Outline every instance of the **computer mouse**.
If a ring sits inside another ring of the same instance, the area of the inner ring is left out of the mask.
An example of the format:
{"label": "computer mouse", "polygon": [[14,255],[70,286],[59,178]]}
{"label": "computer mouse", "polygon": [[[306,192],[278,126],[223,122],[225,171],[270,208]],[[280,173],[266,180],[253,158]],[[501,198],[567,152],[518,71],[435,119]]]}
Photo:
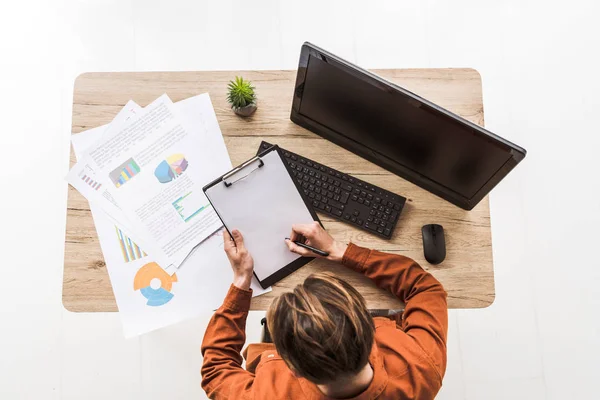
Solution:
{"label": "computer mouse", "polygon": [[425,259],[431,264],[439,264],[445,259],[446,253],[444,229],[440,224],[429,224],[423,226],[422,229],[423,246]]}

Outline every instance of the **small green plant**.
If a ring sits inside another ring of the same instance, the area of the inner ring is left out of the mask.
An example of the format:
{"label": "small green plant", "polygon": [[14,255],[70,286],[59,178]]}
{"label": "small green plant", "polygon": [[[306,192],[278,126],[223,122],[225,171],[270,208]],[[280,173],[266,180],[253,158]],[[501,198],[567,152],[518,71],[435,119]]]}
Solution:
{"label": "small green plant", "polygon": [[229,81],[228,88],[227,101],[231,104],[232,108],[240,108],[256,103],[256,96],[254,90],[255,89],[252,85],[250,81],[246,81],[241,77],[236,76],[235,81]]}

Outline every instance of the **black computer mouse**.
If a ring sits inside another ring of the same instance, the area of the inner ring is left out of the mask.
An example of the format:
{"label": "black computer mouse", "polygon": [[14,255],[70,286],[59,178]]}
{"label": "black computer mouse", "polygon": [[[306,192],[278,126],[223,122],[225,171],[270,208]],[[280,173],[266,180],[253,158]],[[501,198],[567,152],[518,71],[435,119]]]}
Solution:
{"label": "black computer mouse", "polygon": [[429,224],[423,226],[422,229],[423,246],[425,259],[432,264],[439,264],[445,259],[446,253],[444,229],[440,224]]}

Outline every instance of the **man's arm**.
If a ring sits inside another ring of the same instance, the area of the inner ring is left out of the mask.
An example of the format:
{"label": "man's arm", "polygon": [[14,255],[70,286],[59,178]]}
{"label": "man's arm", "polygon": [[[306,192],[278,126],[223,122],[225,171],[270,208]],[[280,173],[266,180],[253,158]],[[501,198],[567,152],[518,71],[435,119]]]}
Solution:
{"label": "man's arm", "polygon": [[405,303],[402,328],[428,355],[437,368],[440,376],[444,375],[446,364],[446,347],[448,320],[446,299],[447,295],[442,286],[434,277],[425,271],[413,260],[403,256],[384,253],[364,248],[351,244],[347,246],[334,240],[318,223],[296,225],[292,226],[291,241],[286,242],[291,251],[304,256],[317,256],[307,250],[296,245],[292,242],[306,237],[308,244],[328,252],[327,259],[339,262],[371,278],[381,288],[390,291]]}
{"label": "man's arm", "polygon": [[437,368],[442,378],[446,368],[446,347],[448,323],[447,300],[447,294],[440,283],[430,274],[424,270],[413,260],[407,257],[371,250],[350,244],[344,254],[341,262],[345,265],[364,274],[375,282],[378,287],[390,291],[405,303],[402,328],[408,335],[412,337],[429,356]]}
{"label": "man's arm", "polygon": [[242,357],[240,353],[245,342],[245,327],[252,294],[252,290],[244,290],[232,285],[223,304],[215,313],[208,325],[203,341],[201,349],[204,358],[201,370],[202,380],[202,386],[210,399],[234,399],[241,398],[242,393],[250,389],[254,380],[254,375],[242,368]]}
{"label": "man's arm", "polygon": [[254,380],[254,375],[242,368],[242,357],[240,353],[245,342],[245,328],[252,295],[250,284],[253,272],[253,260],[244,245],[243,237],[239,231],[232,230],[233,239],[228,233],[224,231],[224,248],[232,267],[234,275],[234,281],[222,305],[215,313],[208,325],[201,348],[202,354],[204,358],[201,370],[203,388],[211,399],[241,399],[245,393],[250,391]]}

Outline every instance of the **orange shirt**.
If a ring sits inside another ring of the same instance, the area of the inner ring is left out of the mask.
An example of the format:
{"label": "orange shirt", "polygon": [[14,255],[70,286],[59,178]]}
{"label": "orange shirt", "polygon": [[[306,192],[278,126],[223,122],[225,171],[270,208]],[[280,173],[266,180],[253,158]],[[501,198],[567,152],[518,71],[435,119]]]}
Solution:
{"label": "orange shirt", "polygon": [[[406,304],[401,325],[387,318],[375,317],[375,341],[369,360],[374,372],[373,380],[366,390],[352,399],[433,399],[440,389],[446,366],[447,312],[446,293],[440,283],[410,258],[367,249],[350,244],[341,261],[344,265],[371,278],[380,288],[390,291]],[[242,290],[232,285],[221,307],[216,311],[207,328],[202,345],[203,362],[202,371],[202,387],[211,399],[308,399],[312,400],[327,399],[314,384],[293,374],[271,344],[248,345],[246,361],[247,369],[243,369],[241,352],[245,341],[245,327],[251,299],[251,291]]]}

